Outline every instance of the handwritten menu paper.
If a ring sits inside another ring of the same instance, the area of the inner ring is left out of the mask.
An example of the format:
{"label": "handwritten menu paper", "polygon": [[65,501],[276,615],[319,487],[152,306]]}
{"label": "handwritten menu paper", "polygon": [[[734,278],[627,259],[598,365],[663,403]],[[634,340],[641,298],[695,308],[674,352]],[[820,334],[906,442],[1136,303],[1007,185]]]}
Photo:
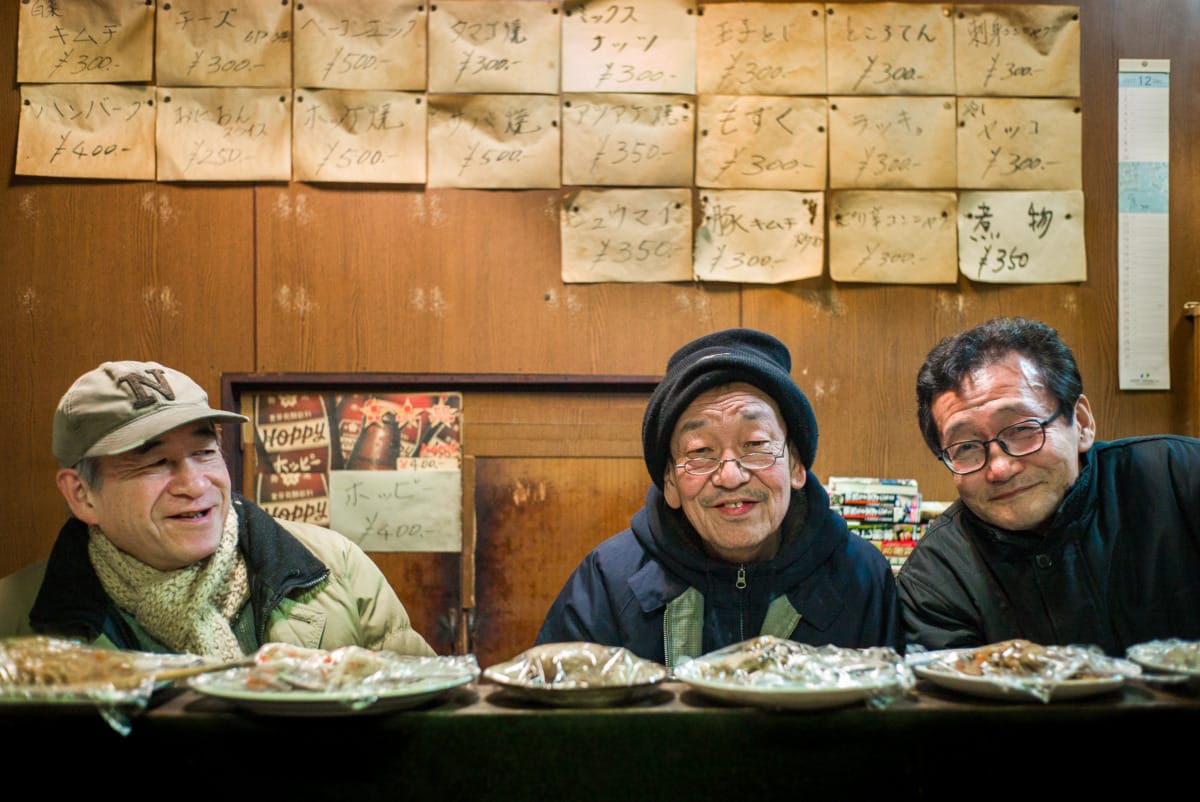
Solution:
{"label": "handwritten menu paper", "polygon": [[826,18],[828,89],[832,95],[955,95],[954,72],[954,26],[949,5],[884,2],[880,3],[828,3]]}
{"label": "handwritten menu paper", "polygon": [[294,6],[294,83],[295,87],[348,89],[417,91],[426,89],[427,19],[426,4],[393,0],[304,0]]}
{"label": "handwritten menu paper", "polygon": [[294,180],[307,181],[397,183],[424,183],[426,176],[426,142],[427,106],[421,93],[325,89],[327,90],[296,90],[294,107],[292,168]]}
{"label": "handwritten menu paper", "polygon": [[429,187],[490,188],[496,189],[537,188],[556,188],[561,186],[560,154],[559,99],[553,96],[535,95],[430,95],[428,115]]}
{"label": "handwritten menu paper", "polygon": [[1082,122],[1079,103],[1072,99],[1037,99],[1031,98],[959,97],[958,102],[959,131],[957,141],[958,186],[962,188],[999,189],[1082,189]]}
{"label": "handwritten menu paper", "polygon": [[291,175],[291,90],[252,88],[212,88],[158,87],[156,91],[158,108],[156,136],[158,179],[162,181],[288,181]]}
{"label": "handwritten menu paper", "polygon": [[958,204],[959,271],[968,278],[978,282],[1024,284],[1081,282],[1087,279],[1083,222],[1084,200],[1082,191],[991,192],[965,191],[960,193]]}
{"label": "handwritten menu paper", "polygon": [[235,6],[224,0],[187,0],[182,3],[160,3],[156,29],[156,58],[157,82],[158,86],[292,87],[292,5],[284,2],[239,3]]}
{"label": "handwritten menu paper", "polygon": [[152,79],[155,12],[154,3],[125,0],[59,0],[52,2],[43,1],[18,3],[17,82],[22,83],[109,83],[147,81]]}
{"label": "handwritten menu paper", "polygon": [[830,209],[829,254],[831,278],[837,281],[912,284],[957,283],[956,211],[956,195],[952,192],[923,192],[900,190],[841,190],[831,193]]}
{"label": "handwritten menu paper", "polygon": [[843,96],[830,98],[830,187],[837,188],[950,188],[956,186],[957,176],[955,153],[957,126],[955,99],[951,97],[923,96],[901,97],[863,97]]}
{"label": "handwritten menu paper", "polygon": [[698,53],[703,54],[696,63],[697,91],[703,94],[790,95],[812,95],[826,93],[825,48],[825,8],[819,3],[706,3],[699,6],[696,31]]}
{"label": "handwritten menu paper", "polygon": [[696,184],[701,187],[763,189],[823,189],[826,182],[827,101],[823,98],[739,95],[701,95],[699,99]]}
{"label": "handwritten menu paper", "polygon": [[533,3],[522,0],[500,0],[485,2],[474,0],[440,0],[429,8],[429,91],[445,93],[499,93],[554,94],[559,93],[562,18],[559,3]]}
{"label": "handwritten menu paper", "polygon": [[358,543],[365,551],[384,552],[420,551],[425,552],[454,552],[462,550],[462,471],[453,470],[333,471],[330,475],[330,527]]}
{"label": "handwritten menu paper", "polygon": [[1080,92],[1080,26],[1078,6],[1015,4],[1011,5],[955,5],[955,70],[957,93],[963,95],[1018,96],[1031,97],[1077,97]]}
{"label": "handwritten menu paper", "polygon": [[124,86],[97,84],[33,84],[21,86],[21,106],[14,173],[24,175],[141,180],[153,180],[155,176],[155,123],[154,88],[149,86]]}
{"label": "handwritten menu paper", "polygon": [[565,283],[612,282],[655,282],[690,281],[692,277],[692,194],[689,188],[673,189],[641,189],[583,190],[569,195],[563,202],[560,219],[561,229],[562,279]]}
{"label": "handwritten menu paper", "polygon": [[695,115],[691,96],[596,93],[567,95],[562,99],[562,179],[564,184],[634,186],[688,186],[693,179]]}
{"label": "handwritten menu paper", "polygon": [[619,4],[601,0],[566,0],[563,4],[561,89],[569,93],[614,92],[695,94],[696,81],[696,10],[691,0],[640,0]]}
{"label": "handwritten menu paper", "polygon": [[385,394],[339,394],[334,399],[337,468],[329,472],[330,504],[330,526],[371,551],[461,551],[462,542],[462,473],[461,469],[462,401],[461,393]]}
{"label": "handwritten menu paper", "polygon": [[824,255],[824,200],[822,192],[735,190],[713,189],[701,193],[703,223],[695,235],[694,272],[698,280],[775,284],[818,276],[822,274]]}

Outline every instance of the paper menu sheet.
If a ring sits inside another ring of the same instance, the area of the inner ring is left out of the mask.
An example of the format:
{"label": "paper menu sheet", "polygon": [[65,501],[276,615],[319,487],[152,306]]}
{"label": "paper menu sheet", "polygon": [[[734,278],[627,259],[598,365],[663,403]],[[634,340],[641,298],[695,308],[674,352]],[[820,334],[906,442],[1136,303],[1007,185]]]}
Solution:
{"label": "paper menu sheet", "polygon": [[1119,389],[1126,390],[1170,390],[1168,305],[1169,301],[1169,60],[1121,59],[1119,65],[1118,122],[1118,290]]}

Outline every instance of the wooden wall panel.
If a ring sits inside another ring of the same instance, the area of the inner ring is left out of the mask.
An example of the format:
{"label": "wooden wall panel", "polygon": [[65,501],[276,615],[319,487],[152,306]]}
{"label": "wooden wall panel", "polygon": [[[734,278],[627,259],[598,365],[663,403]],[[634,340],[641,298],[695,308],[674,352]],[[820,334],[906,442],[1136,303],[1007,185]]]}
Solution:
{"label": "wooden wall panel", "polygon": [[646,374],[659,372],[675,344],[712,329],[737,324],[739,300],[736,287],[653,284],[564,285],[561,280],[557,191],[495,192],[460,190],[334,190],[294,185],[262,189],[257,229],[262,257],[259,281],[260,370],[289,371],[493,372]]}
{"label": "wooden wall panel", "polygon": [[5,522],[5,536],[0,537],[0,576],[47,554],[67,510],[54,485],[55,462],[50,452],[51,421],[58,400],[76,376],[109,359],[157,359],[192,374],[216,400],[220,398],[220,374],[236,363],[251,369],[254,357],[253,298],[253,187],[178,188],[149,182],[77,181],[33,178],[13,175],[20,102],[16,71],[17,2],[0,4],[1,33],[0,94],[0,169],[7,178],[0,192],[0,293],[0,386],[6,387],[3,409],[12,417],[0,436],[0,514]]}
{"label": "wooden wall panel", "polygon": [[[421,387],[420,392],[462,391],[463,452],[475,462],[476,571],[474,616],[469,641],[479,659],[505,660],[529,645],[545,612],[570,570],[599,539],[622,529],[639,505],[649,485],[640,447],[640,427],[648,392],[625,390],[546,391],[533,384],[511,390],[479,389],[449,383],[436,389]],[[455,652],[457,611],[469,605],[469,589],[460,587],[460,556],[454,553],[368,552],[405,603],[415,627],[441,653]],[[228,405],[252,417],[252,395],[263,390],[261,381],[274,383],[273,392],[287,385],[280,377],[228,377]],[[238,488],[251,497],[258,466],[249,423],[243,425],[239,444],[242,466]],[[396,393],[406,386],[399,381],[379,387]],[[316,391],[330,391],[325,376]]]}
{"label": "wooden wall panel", "polygon": [[477,552],[478,592],[475,637],[477,657],[484,666],[510,658],[531,645],[551,602],[572,570],[594,545],[625,528],[634,512],[642,505],[648,485],[645,466],[641,459],[480,459],[477,463],[477,510],[479,537]]}
{"label": "wooden wall panel", "polygon": [[0,307],[3,345],[0,349],[0,380],[11,398],[5,406],[21,415],[4,435],[5,466],[0,471],[6,525],[28,536],[0,538],[0,574],[47,553],[66,507],[54,487],[55,462],[50,452],[51,421],[57,401],[77,376],[110,359],[154,359],[186,371],[205,387],[214,401],[220,399],[220,374],[236,363],[248,368],[253,362],[253,239],[250,227],[253,190],[246,188],[186,192],[152,184],[18,181],[0,195],[0,213],[5,221],[1,286],[6,300]]}
{"label": "wooden wall panel", "polygon": [[[1195,434],[1194,323],[1183,315],[1183,303],[1199,299],[1200,171],[1196,140],[1200,111],[1192,96],[1200,59],[1192,41],[1200,27],[1200,0],[1080,0],[1082,33],[1082,92],[1088,280],[1079,284],[1036,287],[982,285],[906,286],[837,284],[826,277],[771,287],[695,283],[564,285],[560,277],[557,209],[566,191],[469,191],[390,186],[156,184],[152,182],[62,181],[13,176],[20,92],[15,80],[17,3],[0,3],[0,166],[9,180],[0,189],[0,292],[0,376],[11,421],[0,436],[1,575],[46,554],[64,515],[49,449],[52,408],[73,377],[107,358],[155,358],[191,373],[218,399],[223,372],[404,372],[659,375],[674,348],[702,333],[739,323],[769,329],[793,347],[796,378],[813,399],[822,430],[814,469],[818,476],[866,473],[917,478],[929,498],[952,498],[950,477],[924,448],[916,428],[912,383],[923,356],[940,337],[996,314],[1029,314],[1057,325],[1076,349],[1103,438],[1168,430]],[[484,660],[502,659],[527,646],[551,597],[586,548],[624,527],[648,484],[638,442],[643,399],[544,399],[540,408],[519,394],[488,396],[467,407],[467,449],[478,455],[479,567],[477,638]],[[1119,58],[1171,59],[1171,391],[1131,392],[1117,389],[1116,70]],[[443,555],[375,555],[430,640],[439,644],[458,566]]]}
{"label": "wooden wall panel", "polygon": [[465,451],[483,457],[641,457],[640,435],[642,419],[649,393],[519,393],[468,392],[464,393]]}
{"label": "wooden wall panel", "polygon": [[372,552],[370,556],[383,572],[409,612],[413,626],[439,654],[455,654],[455,627],[461,602],[459,577],[460,555],[456,553],[428,553]]}

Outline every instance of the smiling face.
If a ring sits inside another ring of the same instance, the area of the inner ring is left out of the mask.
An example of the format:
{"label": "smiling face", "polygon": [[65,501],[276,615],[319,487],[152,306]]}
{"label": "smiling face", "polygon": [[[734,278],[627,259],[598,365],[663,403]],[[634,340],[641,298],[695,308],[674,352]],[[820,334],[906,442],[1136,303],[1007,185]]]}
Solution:
{"label": "smiling face", "polygon": [[[1047,426],[1045,442],[1041,450],[1023,457],[1009,457],[995,442],[988,445],[988,461],[980,471],[953,477],[962,501],[980,518],[993,525],[1011,531],[1036,530],[1047,523],[1080,473],[1080,456],[1094,444],[1095,426],[1088,399],[1081,394],[1075,405],[1072,422],[1061,416]],[[941,446],[965,440],[988,440],[1005,427],[1027,419],[1046,420],[1056,411],[1056,404],[1032,362],[1019,354],[1013,353],[973,371],[956,391],[942,393],[933,400],[931,411],[941,437]]]}
{"label": "smiling face", "polygon": [[[771,559],[779,548],[780,527],[790,503],[791,490],[804,487],[807,470],[794,459],[791,447],[772,467],[750,472],[731,460],[751,452],[783,452],[787,434],[775,401],[750,384],[737,383],[707,391],[694,399],[676,421],[671,441],[671,455],[664,479],[664,495],[671,508],[682,509],[712,556],[735,564]],[[675,466],[685,460],[700,457],[727,461],[713,474],[696,477]]]}
{"label": "smiling face", "polygon": [[210,556],[218,548],[231,502],[231,480],[212,423],[203,421],[174,428],[134,450],[123,454],[98,458],[99,480],[90,488],[73,468],[63,468],[56,480],[74,515],[85,523],[98,525],[108,539],[121,550],[159,570],[175,570]]}

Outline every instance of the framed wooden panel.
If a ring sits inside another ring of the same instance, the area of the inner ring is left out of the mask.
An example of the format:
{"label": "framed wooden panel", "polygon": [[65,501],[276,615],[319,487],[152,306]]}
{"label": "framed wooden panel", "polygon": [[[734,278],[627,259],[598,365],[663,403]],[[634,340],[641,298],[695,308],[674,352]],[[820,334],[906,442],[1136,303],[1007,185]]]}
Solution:
{"label": "framed wooden panel", "polygon": [[646,485],[640,437],[641,416],[659,377],[501,374],[269,374],[235,373],[222,376],[221,405],[251,417],[251,423],[222,429],[222,437],[236,491],[251,498],[258,469],[253,430],[255,397],[285,394],[304,398],[327,393],[367,395],[461,393],[462,401],[463,540],[461,552],[369,551],[405,604],[416,627],[439,653],[476,654],[482,665],[499,662],[530,646],[542,616],[575,562],[602,538],[619,530],[639,504]]}

